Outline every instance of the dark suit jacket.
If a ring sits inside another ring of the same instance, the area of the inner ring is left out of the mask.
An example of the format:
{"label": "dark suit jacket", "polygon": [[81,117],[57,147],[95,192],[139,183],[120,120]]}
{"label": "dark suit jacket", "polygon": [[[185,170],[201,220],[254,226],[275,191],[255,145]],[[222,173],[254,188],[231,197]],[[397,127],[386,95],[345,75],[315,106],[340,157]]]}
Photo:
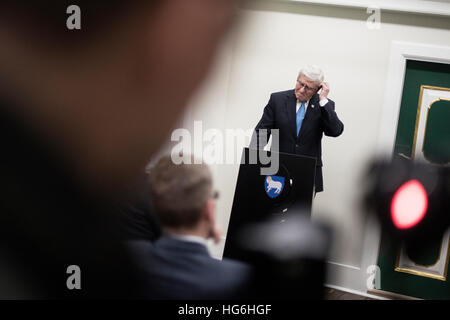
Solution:
{"label": "dark suit jacket", "polygon": [[246,297],[251,277],[251,269],[245,264],[227,259],[219,260],[213,258],[209,255],[206,247],[199,243],[184,241],[164,236],[153,243],[143,240],[135,240],[127,242],[130,249],[144,275],[147,297],[153,299],[234,299]]}
{"label": "dark suit jacket", "polygon": [[335,105],[333,101],[329,99],[327,104],[321,108],[319,101],[319,95],[315,94],[312,98],[311,97],[298,137],[296,133],[296,104],[297,100],[295,96],[294,90],[272,93],[270,99],[264,110],[263,116],[255,128],[256,135],[252,137],[252,144],[254,147],[260,129],[268,129],[268,138],[270,135],[270,129],[279,129],[279,149],[277,150],[272,146],[272,151],[277,151],[286,153],[302,155],[315,157],[317,160],[315,176],[315,184],[316,192],[323,191],[321,138],[324,134],[328,136],[337,137],[343,132],[344,127],[343,123],[339,120],[335,111]]}
{"label": "dark suit jacket", "polygon": [[124,240],[145,240],[154,241],[161,236],[162,232],[157,219],[152,208],[151,202],[148,190],[148,179],[147,174],[143,174],[142,176],[138,177],[134,183],[128,187],[128,197],[117,206],[119,219],[119,224],[121,228],[121,238]]}

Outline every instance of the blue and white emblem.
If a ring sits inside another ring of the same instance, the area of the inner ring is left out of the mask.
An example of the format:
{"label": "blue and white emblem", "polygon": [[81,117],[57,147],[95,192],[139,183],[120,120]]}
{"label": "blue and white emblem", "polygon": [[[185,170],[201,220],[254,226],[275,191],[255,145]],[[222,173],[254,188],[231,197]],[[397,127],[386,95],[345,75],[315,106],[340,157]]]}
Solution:
{"label": "blue and white emblem", "polygon": [[283,189],[285,180],[284,177],[274,176],[266,176],[265,183],[265,189],[266,193],[270,198],[274,198],[278,197],[281,193]]}

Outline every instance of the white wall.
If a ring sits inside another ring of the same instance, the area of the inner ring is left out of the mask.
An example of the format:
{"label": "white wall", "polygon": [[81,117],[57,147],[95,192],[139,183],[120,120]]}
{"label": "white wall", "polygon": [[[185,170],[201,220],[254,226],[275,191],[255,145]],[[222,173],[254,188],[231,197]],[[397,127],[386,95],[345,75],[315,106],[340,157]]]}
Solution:
{"label": "white wall", "polygon": [[[321,66],[331,87],[330,96],[336,103],[336,110],[345,127],[343,136],[336,138],[323,137],[324,192],[316,197],[312,218],[326,221],[331,224],[335,232],[333,247],[330,257],[331,266],[329,283],[357,290],[365,290],[365,273],[362,267],[362,250],[366,233],[373,231],[367,229],[358,205],[361,175],[368,159],[374,155],[380,128],[380,116],[383,103],[391,41],[397,40],[450,46],[450,18],[381,12],[381,30],[369,30],[366,25],[367,14],[365,10],[269,1],[248,2],[240,12],[240,21],[224,42],[219,52],[217,62],[203,87],[193,99],[184,119],[184,127],[191,128],[194,120],[202,120],[204,129],[217,128],[223,131],[227,128],[252,129],[259,120],[271,92],[293,88],[299,68],[303,65],[313,63]],[[221,195],[218,205],[218,218],[225,231],[228,224],[238,170],[238,162],[234,165],[212,165],[217,187]],[[223,248],[223,243],[211,248],[214,255],[220,258]]]}

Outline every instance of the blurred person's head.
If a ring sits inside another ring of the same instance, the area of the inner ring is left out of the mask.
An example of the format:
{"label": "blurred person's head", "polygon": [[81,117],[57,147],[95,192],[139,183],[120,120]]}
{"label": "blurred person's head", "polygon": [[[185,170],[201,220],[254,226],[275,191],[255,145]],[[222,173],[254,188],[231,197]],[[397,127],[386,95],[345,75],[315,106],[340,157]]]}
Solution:
{"label": "blurred person's head", "polygon": [[215,216],[215,193],[213,190],[213,181],[211,172],[206,164],[195,164],[193,156],[190,164],[183,163],[179,164],[174,164],[169,155],[158,160],[156,164],[150,169],[149,176],[149,184],[150,194],[155,213],[165,233],[172,234],[188,234],[200,236],[207,239],[211,237],[217,242],[219,239],[219,232],[217,228]]}
{"label": "blurred person's head", "polygon": [[[146,163],[168,134],[182,112],[189,97],[205,75],[220,37],[230,23],[234,11],[235,1],[227,0],[151,0],[147,1],[91,0],[72,1],[56,0],[0,0],[0,97],[6,101],[12,101],[10,111],[18,115],[43,138],[68,159],[76,174],[87,185],[114,190],[143,169]],[[77,4],[81,10],[81,30],[67,30],[66,19],[71,15],[66,12],[67,6]]]}

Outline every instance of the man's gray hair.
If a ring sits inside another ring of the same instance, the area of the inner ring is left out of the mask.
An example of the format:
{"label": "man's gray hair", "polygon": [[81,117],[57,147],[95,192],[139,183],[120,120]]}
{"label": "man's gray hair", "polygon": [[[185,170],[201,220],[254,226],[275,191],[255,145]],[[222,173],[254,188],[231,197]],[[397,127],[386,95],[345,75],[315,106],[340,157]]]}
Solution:
{"label": "man's gray hair", "polygon": [[298,78],[302,75],[306,76],[309,80],[316,82],[319,84],[323,82],[324,78],[324,74],[323,72],[318,66],[314,65],[308,65],[303,68],[299,71]]}

